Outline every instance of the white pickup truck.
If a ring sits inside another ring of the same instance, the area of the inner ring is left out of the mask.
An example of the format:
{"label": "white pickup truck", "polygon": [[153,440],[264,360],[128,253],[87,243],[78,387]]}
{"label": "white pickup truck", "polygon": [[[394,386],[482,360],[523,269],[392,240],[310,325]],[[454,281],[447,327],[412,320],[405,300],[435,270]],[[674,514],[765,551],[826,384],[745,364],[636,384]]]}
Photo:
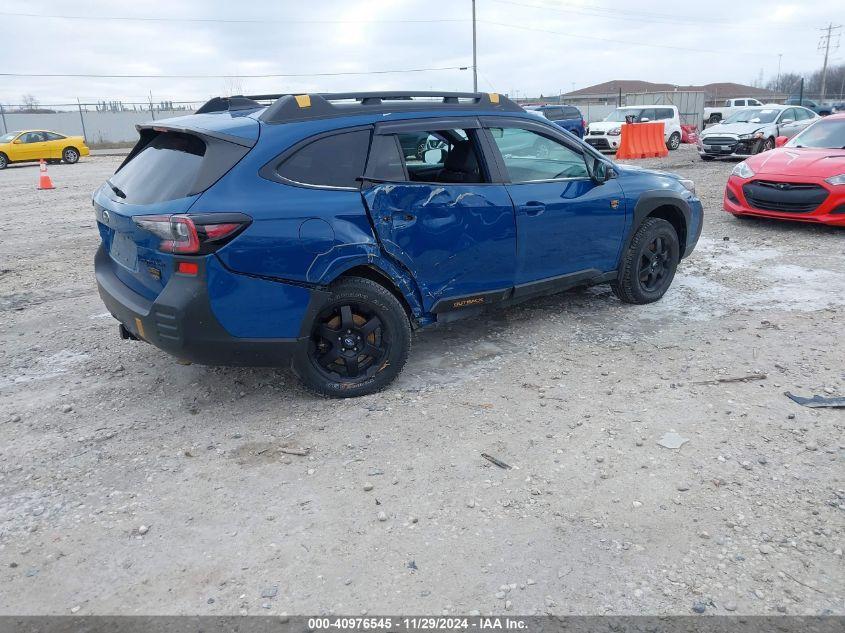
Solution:
{"label": "white pickup truck", "polygon": [[749,107],[758,107],[764,105],[759,101],[752,98],[732,98],[724,101],[722,106],[704,107],[704,122],[711,124],[717,123],[722,120],[727,118],[739,110]]}

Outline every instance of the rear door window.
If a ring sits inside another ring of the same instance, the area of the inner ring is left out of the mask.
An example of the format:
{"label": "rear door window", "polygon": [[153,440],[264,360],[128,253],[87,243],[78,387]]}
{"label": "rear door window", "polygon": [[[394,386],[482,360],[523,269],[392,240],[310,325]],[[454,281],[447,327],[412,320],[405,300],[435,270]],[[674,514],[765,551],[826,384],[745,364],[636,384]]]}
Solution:
{"label": "rear door window", "polygon": [[[490,182],[479,148],[479,141],[476,129],[451,129],[439,130],[433,129],[417,132],[399,133],[395,135],[377,135],[370,156],[367,175],[375,180],[460,184],[474,184]],[[408,148],[413,148],[421,144],[420,151],[409,154]]]}
{"label": "rear door window", "polygon": [[647,119],[649,121],[654,121],[656,117],[656,110],[653,108],[647,108],[642,110],[639,116],[639,121],[643,121]]}
{"label": "rear door window", "polygon": [[364,173],[370,139],[370,130],[358,130],[334,134],[317,139],[300,148],[278,165],[276,171],[279,176],[295,183],[319,187],[348,188],[359,188],[359,180]]}
{"label": "rear door window", "polygon": [[565,117],[562,108],[545,108],[543,112],[548,120],[555,121],[562,120],[567,117]]}
{"label": "rear door window", "polygon": [[656,111],[656,119],[661,120],[674,119],[674,111],[670,108],[658,108]]}

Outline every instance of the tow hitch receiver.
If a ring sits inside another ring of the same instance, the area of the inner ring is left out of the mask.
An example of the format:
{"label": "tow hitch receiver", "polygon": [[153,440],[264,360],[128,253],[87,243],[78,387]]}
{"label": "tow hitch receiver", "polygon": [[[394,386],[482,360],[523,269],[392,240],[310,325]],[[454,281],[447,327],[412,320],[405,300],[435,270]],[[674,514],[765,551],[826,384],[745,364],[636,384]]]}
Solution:
{"label": "tow hitch receiver", "polygon": [[119,334],[121,339],[128,340],[138,340],[138,337],[131,332],[121,323],[119,326]]}

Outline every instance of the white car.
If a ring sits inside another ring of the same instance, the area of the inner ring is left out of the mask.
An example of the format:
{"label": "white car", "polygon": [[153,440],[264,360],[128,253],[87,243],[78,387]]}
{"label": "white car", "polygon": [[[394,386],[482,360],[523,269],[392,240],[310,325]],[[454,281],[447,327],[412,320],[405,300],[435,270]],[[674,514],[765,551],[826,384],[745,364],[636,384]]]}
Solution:
{"label": "white car", "polygon": [[632,122],[664,122],[664,136],[667,148],[675,151],[681,143],[681,125],[677,107],[668,105],[644,105],[620,107],[615,110],[602,121],[589,124],[583,140],[600,151],[615,151],[619,148],[621,137],[621,127],[630,116]]}

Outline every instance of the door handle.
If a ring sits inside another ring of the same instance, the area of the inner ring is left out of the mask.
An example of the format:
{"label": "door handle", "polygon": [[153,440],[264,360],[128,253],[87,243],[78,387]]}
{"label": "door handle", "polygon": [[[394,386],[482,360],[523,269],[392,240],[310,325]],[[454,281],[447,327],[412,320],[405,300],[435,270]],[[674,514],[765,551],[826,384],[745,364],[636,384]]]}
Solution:
{"label": "door handle", "polygon": [[545,210],[546,207],[545,204],[538,201],[530,201],[520,206],[519,210],[528,216],[536,216],[542,214]]}
{"label": "door handle", "polygon": [[391,217],[385,218],[388,220],[394,225],[401,225],[414,222],[416,218],[416,216],[410,213],[405,212],[403,213],[396,213]]}

